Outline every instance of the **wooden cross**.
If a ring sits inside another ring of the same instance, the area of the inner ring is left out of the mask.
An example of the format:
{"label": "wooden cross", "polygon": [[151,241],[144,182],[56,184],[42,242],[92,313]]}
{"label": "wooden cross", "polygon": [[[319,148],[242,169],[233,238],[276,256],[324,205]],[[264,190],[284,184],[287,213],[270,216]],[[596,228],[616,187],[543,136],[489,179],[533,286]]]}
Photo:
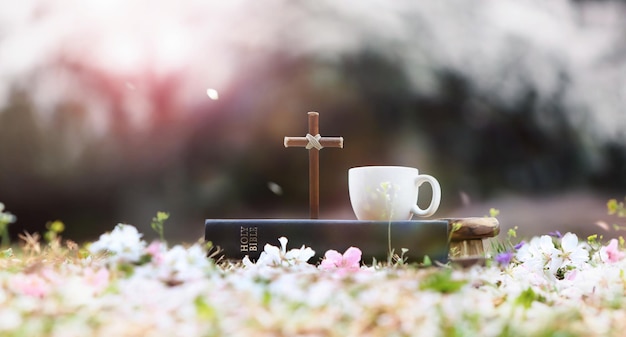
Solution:
{"label": "wooden cross", "polygon": [[343,148],[343,137],[321,137],[319,131],[319,113],[315,112],[308,112],[308,134],[304,137],[284,137],[284,147],[305,147],[309,152],[309,188],[310,210],[310,219],[319,219],[319,151],[324,147],[328,147]]}

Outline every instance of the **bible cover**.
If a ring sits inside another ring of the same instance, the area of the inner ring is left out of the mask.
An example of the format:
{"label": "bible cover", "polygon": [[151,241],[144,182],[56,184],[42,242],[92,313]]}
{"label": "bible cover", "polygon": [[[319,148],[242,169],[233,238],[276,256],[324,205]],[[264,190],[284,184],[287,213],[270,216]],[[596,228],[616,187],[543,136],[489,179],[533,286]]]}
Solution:
{"label": "bible cover", "polygon": [[278,238],[285,236],[288,240],[287,251],[293,248],[300,248],[304,245],[313,249],[316,254],[309,262],[316,263],[320,261],[326,251],[332,249],[342,253],[351,246],[359,248],[362,252],[362,261],[368,263],[374,258],[379,261],[386,261],[388,254],[388,230],[391,225],[391,244],[395,254],[400,255],[403,248],[408,249],[404,256],[408,262],[422,262],[426,255],[432,260],[444,263],[448,260],[449,244],[448,220],[417,220],[385,222],[381,221],[338,220],[264,219],[206,219],[205,224],[205,240],[222,249],[220,254],[229,259],[243,259],[247,254],[252,261],[256,261],[267,244],[281,247]]}

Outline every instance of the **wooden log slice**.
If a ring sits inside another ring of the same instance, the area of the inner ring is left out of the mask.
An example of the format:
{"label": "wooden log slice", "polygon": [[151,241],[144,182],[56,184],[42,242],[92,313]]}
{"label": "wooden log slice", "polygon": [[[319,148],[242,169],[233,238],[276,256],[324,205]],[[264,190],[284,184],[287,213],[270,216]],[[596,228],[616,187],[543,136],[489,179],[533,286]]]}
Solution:
{"label": "wooden log slice", "polygon": [[500,228],[498,220],[492,217],[472,217],[468,218],[457,218],[445,219],[449,221],[449,226],[451,233],[451,242],[457,242],[469,240],[490,238],[488,237],[494,237],[499,234]]}

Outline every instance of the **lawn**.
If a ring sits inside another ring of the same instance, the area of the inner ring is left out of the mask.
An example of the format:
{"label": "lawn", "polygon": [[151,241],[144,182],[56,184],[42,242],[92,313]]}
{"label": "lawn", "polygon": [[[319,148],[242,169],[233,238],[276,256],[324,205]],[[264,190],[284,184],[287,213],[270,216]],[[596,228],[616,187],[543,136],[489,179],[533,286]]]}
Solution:
{"label": "lawn", "polygon": [[[63,223],[52,223],[45,234],[22,235],[19,243],[4,248],[0,255],[0,336],[362,336],[622,336],[626,328],[626,259],[619,226],[605,232],[605,236],[578,237],[572,233],[553,233],[521,240],[513,230],[492,243],[485,265],[466,268],[450,265],[432,265],[426,261],[411,263],[398,259],[379,262],[361,261],[361,250],[356,246],[344,252],[328,251],[322,261],[311,261],[315,247],[290,247],[288,238],[277,238],[276,245],[267,245],[258,261],[222,261],[215,249],[200,241],[190,245],[170,245],[164,239],[147,243],[133,225],[119,224],[96,241],[80,245],[62,238]],[[623,204],[611,200],[608,211],[624,217]],[[0,217],[5,229],[12,217],[5,211]]]}

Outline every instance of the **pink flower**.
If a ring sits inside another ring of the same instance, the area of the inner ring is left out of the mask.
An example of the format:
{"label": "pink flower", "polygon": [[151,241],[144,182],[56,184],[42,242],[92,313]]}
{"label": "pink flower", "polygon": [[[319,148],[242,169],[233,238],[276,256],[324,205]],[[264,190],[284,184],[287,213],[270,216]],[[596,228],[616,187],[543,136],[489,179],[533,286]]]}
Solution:
{"label": "pink flower", "polygon": [[100,293],[108,286],[109,282],[110,272],[105,268],[101,268],[96,272],[91,268],[86,268],[84,271],[84,279],[85,283],[93,287],[95,293]]}
{"label": "pink flower", "polygon": [[623,252],[619,251],[618,245],[618,241],[615,239],[611,239],[608,245],[600,249],[600,257],[603,262],[615,263],[622,259],[626,254]]}
{"label": "pink flower", "polygon": [[167,249],[165,244],[161,242],[157,241],[153,241],[146,249],[147,253],[152,257],[152,261],[158,265],[162,264],[164,260],[164,254]]}
{"label": "pink flower", "polygon": [[577,270],[570,270],[572,271],[568,271],[565,275],[565,279],[569,281],[574,281],[576,278],[578,274]]}
{"label": "pink flower", "polygon": [[324,258],[320,264],[319,268],[323,270],[336,270],[343,274],[346,272],[356,271],[360,269],[360,262],[362,254],[361,249],[354,247],[350,247],[345,251],[343,255],[338,252],[334,250],[328,250],[325,254]]}
{"label": "pink flower", "polygon": [[45,297],[52,291],[52,287],[48,280],[37,274],[18,274],[10,281],[10,285],[13,290],[20,294],[41,298]]}

